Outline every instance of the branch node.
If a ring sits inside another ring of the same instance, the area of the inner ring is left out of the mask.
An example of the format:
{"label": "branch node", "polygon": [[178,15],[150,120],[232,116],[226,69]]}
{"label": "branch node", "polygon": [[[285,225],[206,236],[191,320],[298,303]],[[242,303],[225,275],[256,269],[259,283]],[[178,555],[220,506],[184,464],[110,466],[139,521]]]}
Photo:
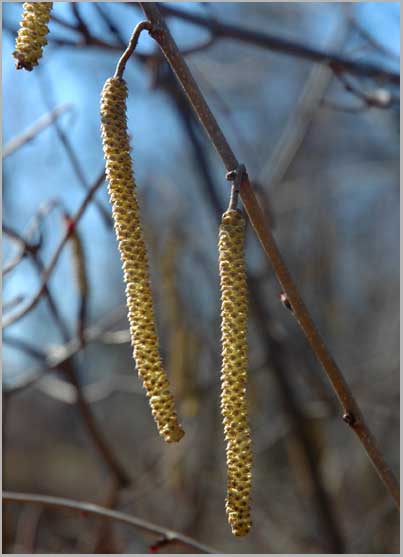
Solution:
{"label": "branch node", "polygon": [[345,421],[350,427],[354,427],[354,426],[357,422],[355,415],[351,412],[345,412],[342,417],[343,421]]}
{"label": "branch node", "polygon": [[226,180],[232,182],[231,194],[229,203],[228,210],[235,210],[237,206],[240,189],[243,180],[247,177],[247,173],[246,168],[244,164],[240,164],[237,168],[230,171],[226,174]]}
{"label": "branch node", "polygon": [[293,310],[290,302],[286,293],[284,292],[283,291],[280,295],[280,300],[285,308],[292,312],[293,312]]}
{"label": "branch node", "polygon": [[160,43],[163,38],[164,32],[163,28],[161,26],[157,25],[154,24],[149,31],[150,36],[158,43]]}

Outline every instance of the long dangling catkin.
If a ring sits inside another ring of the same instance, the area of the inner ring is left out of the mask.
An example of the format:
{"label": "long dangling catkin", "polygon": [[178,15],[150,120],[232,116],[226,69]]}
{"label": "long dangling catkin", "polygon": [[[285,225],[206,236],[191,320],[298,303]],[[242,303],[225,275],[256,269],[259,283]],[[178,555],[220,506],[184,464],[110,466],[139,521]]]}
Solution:
{"label": "long dangling catkin", "polygon": [[25,2],[23,6],[23,13],[16,41],[16,49],[12,54],[17,60],[17,69],[24,69],[31,71],[34,66],[38,65],[38,61],[42,56],[43,47],[47,44],[48,25],[53,2]]}
{"label": "long dangling catkin", "polygon": [[126,109],[127,87],[123,79],[112,77],[105,82],[101,98],[101,112],[102,134],[109,194],[112,207],[112,213],[124,274],[131,337],[137,369],[148,395],[153,415],[160,434],[167,442],[179,441],[185,434],[178,422],[173,398],[170,392],[168,380],[163,368],[158,347],[146,249],[140,219],[140,212],[136,194],[136,186],[132,169],[129,140],[127,130]]}
{"label": "long dangling catkin", "polygon": [[223,214],[219,234],[219,258],[221,293],[222,368],[221,373],[221,405],[226,443],[227,473],[227,490],[226,509],[232,533],[237,536],[245,536],[251,528],[250,512],[251,474],[252,459],[251,440],[247,415],[246,385],[247,381],[247,313],[248,309],[246,277],[244,257],[245,223],[243,216],[239,211],[230,209]]}

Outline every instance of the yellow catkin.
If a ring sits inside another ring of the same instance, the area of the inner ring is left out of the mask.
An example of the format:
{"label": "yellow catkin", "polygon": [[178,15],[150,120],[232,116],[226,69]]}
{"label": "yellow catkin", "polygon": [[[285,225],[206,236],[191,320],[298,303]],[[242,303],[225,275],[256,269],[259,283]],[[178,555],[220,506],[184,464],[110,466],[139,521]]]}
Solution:
{"label": "yellow catkin", "polygon": [[248,422],[246,393],[247,373],[247,314],[248,308],[245,264],[244,257],[245,221],[241,213],[235,210],[229,210],[223,214],[219,235],[219,257],[221,292],[221,328],[222,336],[221,407],[226,443],[227,475],[227,488],[226,509],[232,533],[237,536],[245,536],[251,528],[250,512],[251,474],[252,459],[251,440]]}
{"label": "yellow catkin", "polygon": [[53,2],[25,2],[23,6],[23,13],[16,41],[16,49],[12,54],[17,60],[17,69],[24,69],[31,71],[34,66],[38,65],[38,61],[42,56],[43,47],[47,44],[48,25]]}
{"label": "yellow catkin", "polygon": [[140,219],[140,211],[136,195],[136,186],[133,173],[127,127],[126,110],[127,87],[124,80],[114,77],[107,80],[102,91],[101,104],[101,117],[103,142],[109,193],[115,230],[118,242],[126,286],[126,294],[131,337],[136,365],[150,401],[152,412],[160,434],[168,442],[179,441],[185,434],[178,422],[173,398],[170,392],[168,380],[163,368],[158,347],[146,249]]}

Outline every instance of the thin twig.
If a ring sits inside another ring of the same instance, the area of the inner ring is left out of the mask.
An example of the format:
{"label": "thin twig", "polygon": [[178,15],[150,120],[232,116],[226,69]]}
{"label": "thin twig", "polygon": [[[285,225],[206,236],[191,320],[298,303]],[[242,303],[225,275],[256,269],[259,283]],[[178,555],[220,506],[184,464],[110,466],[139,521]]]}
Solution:
{"label": "thin twig", "polygon": [[3,302],[2,306],[3,312],[8,311],[9,311],[22,302],[25,298],[23,295],[18,295],[6,302]]}
{"label": "thin twig", "polygon": [[[131,484],[131,479],[120,464],[112,449],[100,428],[98,426],[89,404],[85,397],[84,391],[75,367],[71,356],[52,367],[62,370],[70,384],[73,386],[75,393],[75,402],[85,425],[101,457],[120,487],[125,487]],[[4,342],[21,350],[35,358],[45,366],[47,363],[47,354],[24,340],[11,337],[5,337]],[[24,388],[31,385],[49,371],[50,365],[47,370],[38,375],[33,379],[31,375],[29,379],[25,384]],[[17,392],[16,388],[9,391],[3,387],[3,391],[8,395],[12,392]]]}
{"label": "thin twig", "polygon": [[31,141],[42,131],[54,123],[60,116],[73,108],[73,104],[64,104],[57,107],[41,117],[24,132],[18,136],[10,140],[4,147],[2,156],[3,160],[9,156],[27,143]]}
{"label": "thin twig", "polygon": [[[270,227],[266,224],[263,213],[258,203],[246,172],[240,188],[241,198],[255,232],[291,305],[293,312],[312,349],[325,371],[342,406],[344,419],[356,434],[398,508],[400,507],[400,489],[398,481],[389,467],[378,447],[374,437],[365,421],[360,409],[347,384],[341,371],[327,348],[314,323],[285,264],[272,234]],[[153,2],[139,3],[155,29],[150,33],[159,45],[185,91],[193,107],[221,158],[228,172],[238,167],[239,163],[212,113],[166,25],[157,5]],[[350,63],[347,67],[356,67]]]}
{"label": "thin twig", "polygon": [[[9,326],[22,318],[35,307],[41,298],[46,288],[47,282],[55,268],[61,254],[71,234],[72,230],[70,227],[64,234],[56,249],[49,264],[43,273],[41,283],[37,291],[29,301],[21,308],[11,315],[7,316],[3,319],[3,328]],[[95,182],[88,191],[81,205],[73,217],[74,224],[77,224],[87,208],[96,192],[103,183],[105,178],[105,174],[103,170],[102,172]]]}
{"label": "thin twig", "polygon": [[19,554],[20,553],[31,554],[35,553],[36,546],[38,535],[39,525],[43,512],[42,506],[24,506],[21,510],[18,520],[16,531],[13,553]]}
{"label": "thin twig", "polygon": [[[82,167],[78,156],[69,137],[65,132],[59,122],[55,119],[53,126],[70,162],[78,183],[81,187],[83,191],[87,192],[90,186]],[[40,85],[44,102],[48,108],[52,103],[52,99],[50,83],[46,81],[46,77],[43,69],[36,74]],[[112,227],[112,218],[106,207],[104,207],[100,200],[96,199],[95,198],[94,203],[104,223],[108,227]]]}
{"label": "thin twig", "polygon": [[[261,31],[252,30],[225,23],[212,18],[207,19],[203,16],[193,13],[185,12],[163,2],[160,9],[164,14],[174,16],[205,28],[218,38],[228,38],[249,43],[261,47],[318,63],[336,65],[344,71],[362,77],[367,77],[386,81],[398,85],[400,84],[400,74],[374,64],[350,59],[332,51],[326,51],[288,39]],[[142,6],[147,3],[141,3]]]}
{"label": "thin twig", "polygon": [[[258,181],[267,183],[271,191],[280,184],[299,150],[308,131],[316,112],[321,105],[321,101],[332,78],[332,72],[328,66],[318,65],[313,67],[305,83],[301,94],[290,115],[278,141],[275,146],[268,160],[260,172]],[[334,37],[332,36],[328,46],[338,52],[346,41],[350,29],[342,24],[336,30]]]}
{"label": "thin twig", "polygon": [[387,109],[394,105],[399,103],[399,99],[395,97],[386,89],[379,88],[369,92],[363,91],[358,87],[341,72],[338,69],[335,73],[336,78],[341,82],[346,91],[350,93],[362,101],[367,108],[371,108],[373,107],[383,109]]}
{"label": "thin twig", "polygon": [[71,510],[76,512],[96,515],[106,519],[116,521],[130,525],[148,534],[163,536],[168,539],[173,543],[177,542],[187,548],[199,551],[201,553],[219,553],[219,551],[200,543],[182,534],[119,511],[110,510],[95,504],[83,502],[57,497],[25,493],[20,493],[5,491],[3,493],[3,501],[11,502],[37,504],[45,506]]}
{"label": "thin twig", "polygon": [[137,45],[140,35],[143,30],[147,30],[149,31],[153,28],[149,21],[140,21],[136,26],[129,41],[128,46],[119,60],[115,72],[114,77],[121,79],[127,62],[134,51]]}

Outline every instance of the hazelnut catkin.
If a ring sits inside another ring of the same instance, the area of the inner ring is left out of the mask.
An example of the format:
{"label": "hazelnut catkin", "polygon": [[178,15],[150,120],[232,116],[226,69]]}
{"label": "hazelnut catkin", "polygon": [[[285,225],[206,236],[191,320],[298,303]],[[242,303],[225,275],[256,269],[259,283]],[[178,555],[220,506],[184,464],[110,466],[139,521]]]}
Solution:
{"label": "hazelnut catkin", "polygon": [[237,536],[245,536],[251,528],[250,512],[251,474],[252,459],[251,440],[247,415],[246,385],[247,381],[247,314],[248,308],[245,264],[244,257],[245,223],[243,216],[239,211],[230,209],[223,214],[219,234],[219,258],[221,293],[221,328],[222,336],[221,405],[226,443],[227,475],[227,488],[226,509],[232,533]]}
{"label": "hazelnut catkin", "polygon": [[52,8],[53,2],[25,2],[23,6],[23,13],[16,41],[16,49],[12,54],[17,60],[16,68],[31,71],[34,66],[38,65],[38,61],[42,56],[43,47],[47,44],[48,23],[50,19],[50,13]]}
{"label": "hazelnut catkin", "polygon": [[101,95],[101,114],[102,134],[109,196],[112,207],[112,213],[124,274],[131,337],[136,365],[150,401],[150,406],[160,434],[168,442],[178,441],[184,436],[184,432],[178,422],[173,398],[170,392],[168,380],[163,368],[158,347],[146,249],[140,219],[140,210],[136,195],[136,186],[133,173],[127,127],[126,110],[127,87],[124,80],[114,76],[106,81]]}

